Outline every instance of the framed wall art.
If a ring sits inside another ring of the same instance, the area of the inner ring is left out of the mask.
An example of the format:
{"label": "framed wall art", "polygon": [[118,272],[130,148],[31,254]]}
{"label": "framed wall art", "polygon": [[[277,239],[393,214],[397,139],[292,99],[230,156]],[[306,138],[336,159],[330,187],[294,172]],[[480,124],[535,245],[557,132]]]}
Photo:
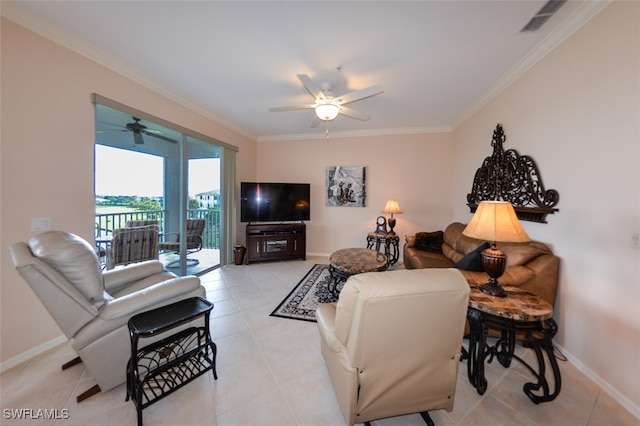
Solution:
{"label": "framed wall art", "polygon": [[326,166],[326,206],[333,207],[365,207],[366,195],[366,167],[362,166]]}

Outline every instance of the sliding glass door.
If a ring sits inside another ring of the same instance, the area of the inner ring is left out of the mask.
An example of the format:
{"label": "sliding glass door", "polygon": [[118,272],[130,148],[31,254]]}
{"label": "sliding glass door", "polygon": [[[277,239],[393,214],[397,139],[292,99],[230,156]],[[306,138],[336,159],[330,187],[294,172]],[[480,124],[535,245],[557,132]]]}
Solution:
{"label": "sliding glass door", "polygon": [[105,264],[109,253],[110,237],[115,229],[140,225],[157,226],[159,231],[158,257],[167,269],[180,275],[203,273],[227,262],[231,252],[229,241],[233,241],[233,227],[226,229],[232,208],[225,200],[231,199],[234,186],[225,180],[234,178],[224,171],[235,168],[233,164],[223,164],[224,159],[235,161],[234,149],[179,127],[173,128],[167,123],[98,96],[94,95],[96,106],[95,186],[96,190],[96,244]]}

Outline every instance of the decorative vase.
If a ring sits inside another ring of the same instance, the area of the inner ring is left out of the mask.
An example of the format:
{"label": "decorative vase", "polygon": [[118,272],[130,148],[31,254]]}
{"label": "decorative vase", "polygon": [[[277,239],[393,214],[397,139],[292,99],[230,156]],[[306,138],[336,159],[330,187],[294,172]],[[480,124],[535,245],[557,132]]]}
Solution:
{"label": "decorative vase", "polygon": [[233,249],[235,261],[235,265],[242,265],[244,261],[245,251],[246,253],[246,248],[242,245],[240,244],[236,244]]}

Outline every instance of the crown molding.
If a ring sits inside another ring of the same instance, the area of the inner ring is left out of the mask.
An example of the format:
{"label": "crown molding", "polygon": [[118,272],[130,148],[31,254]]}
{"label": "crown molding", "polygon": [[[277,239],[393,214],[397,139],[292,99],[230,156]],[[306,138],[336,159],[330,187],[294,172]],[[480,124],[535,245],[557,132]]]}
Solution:
{"label": "crown molding", "polygon": [[613,0],[587,0],[577,7],[575,11],[565,19],[563,23],[559,26],[537,45],[532,50],[528,55],[521,60],[504,75],[467,110],[463,113],[461,117],[452,124],[452,130],[456,129],[496,97],[536,64],[545,57],[580,28],[605,8]]}
{"label": "crown molding", "polygon": [[419,134],[442,133],[451,133],[453,129],[449,126],[429,126],[427,127],[417,127],[395,128],[375,129],[351,131],[340,131],[334,132],[328,131],[329,133],[324,132],[276,135],[270,136],[257,136],[257,143],[266,142],[305,140],[333,139],[359,137],[396,135],[407,134]]}
{"label": "crown molding", "polygon": [[93,61],[167,98],[213,121],[222,126],[254,141],[257,140],[255,136],[215,115],[203,107],[169,90],[148,76],[134,69],[118,59],[106,53],[65,30],[53,24],[20,7],[10,0],[2,0],[0,14],[8,19]]}

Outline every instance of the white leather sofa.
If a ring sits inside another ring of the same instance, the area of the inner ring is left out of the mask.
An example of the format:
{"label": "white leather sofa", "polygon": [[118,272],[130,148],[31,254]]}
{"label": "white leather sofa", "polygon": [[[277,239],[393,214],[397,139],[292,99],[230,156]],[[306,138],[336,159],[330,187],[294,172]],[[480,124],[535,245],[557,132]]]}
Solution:
{"label": "white leather sofa", "polygon": [[441,409],[452,411],[453,405],[470,289],[466,280],[457,269],[417,269],[357,274],[348,279],[336,303],[319,305],[316,316],[321,338],[321,349],[341,410],[348,425],[389,417],[420,412],[425,420],[430,421],[427,411]]}
{"label": "white leather sofa", "polygon": [[101,271],[98,257],[90,244],[76,235],[61,231],[50,231],[34,236],[28,243],[20,242],[9,247],[15,268],[30,286],[70,342],[72,346],[102,391],[107,391],[125,382],[127,362],[131,353],[127,321],[135,314],[195,296],[205,297],[205,290],[196,276],[179,277],[164,270],[160,261],[148,261],[105,272]]}

